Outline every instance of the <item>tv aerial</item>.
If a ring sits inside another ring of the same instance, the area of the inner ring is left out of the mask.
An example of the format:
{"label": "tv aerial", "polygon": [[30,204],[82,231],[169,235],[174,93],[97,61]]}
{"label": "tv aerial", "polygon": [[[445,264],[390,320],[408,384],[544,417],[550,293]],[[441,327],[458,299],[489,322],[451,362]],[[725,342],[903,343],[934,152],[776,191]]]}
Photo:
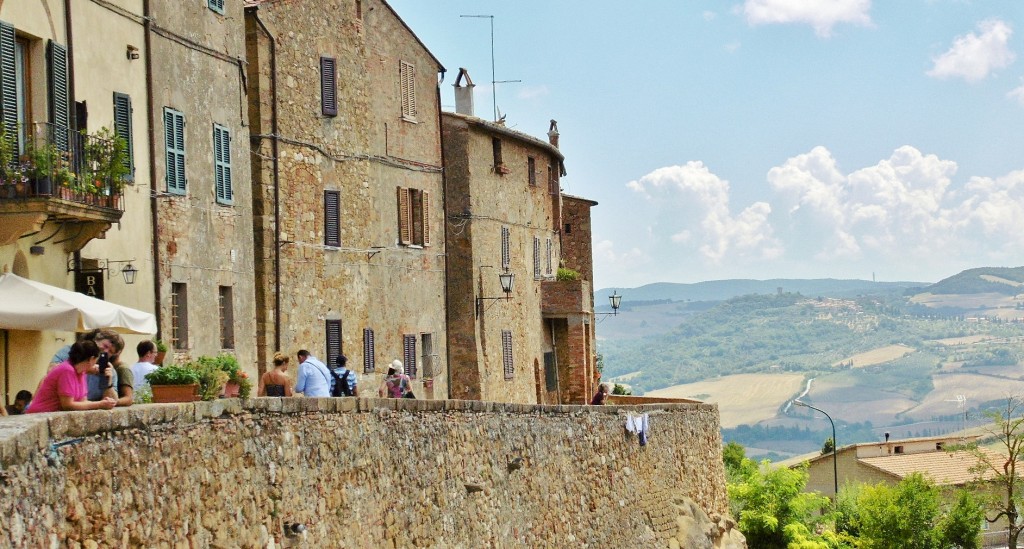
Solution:
{"label": "tv aerial", "polygon": [[518,83],[522,80],[504,80],[500,81],[496,80],[495,65],[494,42],[494,15],[459,15],[463,18],[485,18],[489,19],[490,25],[490,38],[492,78],[491,82],[492,86],[492,96],[494,121],[498,122],[503,120],[504,116],[499,117],[499,113],[496,102],[496,88],[498,83]]}

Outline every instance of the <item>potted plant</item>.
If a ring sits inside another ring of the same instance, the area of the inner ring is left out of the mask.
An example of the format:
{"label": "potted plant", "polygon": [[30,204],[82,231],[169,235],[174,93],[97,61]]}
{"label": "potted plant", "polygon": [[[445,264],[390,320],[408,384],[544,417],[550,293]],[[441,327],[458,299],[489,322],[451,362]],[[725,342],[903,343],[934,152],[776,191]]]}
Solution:
{"label": "potted plant", "polygon": [[146,379],[151,387],[153,402],[159,403],[166,402],[192,402],[199,399],[200,377],[200,371],[190,364],[184,365],[172,365],[161,367],[146,375]]}
{"label": "potted plant", "polygon": [[52,179],[60,160],[60,153],[55,144],[42,144],[32,141],[26,153],[28,169],[26,174],[32,182],[36,195],[52,195],[53,185]]}
{"label": "potted plant", "polygon": [[165,342],[160,339],[155,339],[154,342],[157,352],[154,364],[158,365],[162,365],[166,357],[167,352],[168,348]]}
{"label": "potted plant", "polygon": [[117,136],[108,127],[102,127],[98,132],[89,135],[85,146],[86,163],[91,173],[87,184],[91,193],[96,194],[119,193],[123,188],[125,180],[129,173],[127,142],[124,138]]}
{"label": "potted plant", "polygon": [[0,186],[6,190],[9,197],[13,198],[16,194],[17,189],[16,184],[21,182],[21,175],[14,165],[14,152],[15,144],[13,139],[8,134],[6,130],[6,125],[0,123]]}
{"label": "potted plant", "polygon": [[252,383],[247,374],[241,368],[235,356],[229,353],[223,353],[215,357],[201,357],[197,360],[204,365],[204,368],[208,368],[226,374],[226,378],[223,384],[223,391],[220,396],[231,398],[233,397],[248,398],[251,392],[252,387]]}

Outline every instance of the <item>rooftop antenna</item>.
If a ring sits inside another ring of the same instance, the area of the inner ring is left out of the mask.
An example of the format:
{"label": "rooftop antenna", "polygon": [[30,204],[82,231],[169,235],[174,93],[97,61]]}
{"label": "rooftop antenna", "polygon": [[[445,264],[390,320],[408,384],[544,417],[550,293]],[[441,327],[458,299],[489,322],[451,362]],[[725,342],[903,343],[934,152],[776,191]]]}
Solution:
{"label": "rooftop antenna", "polygon": [[521,80],[508,80],[496,81],[494,46],[494,15],[459,15],[463,18],[487,18],[490,22],[490,27],[492,78],[492,92],[493,114],[495,123],[499,121],[499,115],[496,103],[496,83],[506,83],[521,82]]}
{"label": "rooftop antenna", "polygon": [[957,402],[957,406],[963,410],[963,414],[961,417],[960,441],[963,445],[966,435],[967,412],[966,403],[967,400],[964,394],[957,394],[954,400],[946,400],[946,402]]}

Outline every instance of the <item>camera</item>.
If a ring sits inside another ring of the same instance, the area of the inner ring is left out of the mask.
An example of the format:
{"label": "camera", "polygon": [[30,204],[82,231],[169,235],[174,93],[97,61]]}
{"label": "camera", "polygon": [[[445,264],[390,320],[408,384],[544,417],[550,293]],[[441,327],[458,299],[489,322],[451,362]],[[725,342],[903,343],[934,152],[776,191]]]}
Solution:
{"label": "camera", "polygon": [[104,352],[105,353],[101,353],[97,361],[98,366],[100,375],[105,375],[106,370],[110,367],[108,354]]}

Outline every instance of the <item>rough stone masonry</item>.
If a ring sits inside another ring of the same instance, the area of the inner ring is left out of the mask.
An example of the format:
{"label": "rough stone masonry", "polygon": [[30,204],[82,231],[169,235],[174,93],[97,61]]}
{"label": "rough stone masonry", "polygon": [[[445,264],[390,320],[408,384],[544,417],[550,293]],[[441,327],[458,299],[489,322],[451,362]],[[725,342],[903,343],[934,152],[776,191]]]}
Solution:
{"label": "rough stone masonry", "polygon": [[[742,547],[742,539],[728,518],[717,406],[698,403],[633,406],[551,406],[484,402],[369,399],[262,398],[179,404],[146,405],[105,411],[58,413],[2,418],[0,429],[0,546],[31,547],[279,547],[283,546],[336,547]],[[646,447],[624,429],[626,414],[649,413],[650,434]],[[284,530],[293,523],[305,526],[305,533],[289,536]]]}

